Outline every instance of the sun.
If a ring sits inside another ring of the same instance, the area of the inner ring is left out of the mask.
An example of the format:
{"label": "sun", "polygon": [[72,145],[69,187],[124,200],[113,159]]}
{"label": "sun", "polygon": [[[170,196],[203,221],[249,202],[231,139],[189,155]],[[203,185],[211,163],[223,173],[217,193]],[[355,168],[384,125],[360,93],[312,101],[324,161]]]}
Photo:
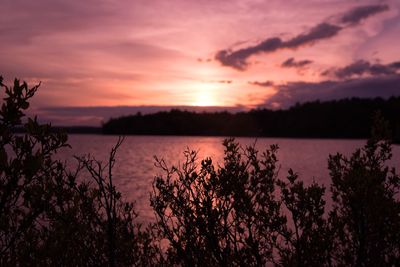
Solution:
{"label": "sun", "polygon": [[213,90],[209,88],[204,88],[201,90],[199,90],[195,93],[194,98],[193,105],[196,106],[217,106],[218,104],[217,98],[214,90]]}

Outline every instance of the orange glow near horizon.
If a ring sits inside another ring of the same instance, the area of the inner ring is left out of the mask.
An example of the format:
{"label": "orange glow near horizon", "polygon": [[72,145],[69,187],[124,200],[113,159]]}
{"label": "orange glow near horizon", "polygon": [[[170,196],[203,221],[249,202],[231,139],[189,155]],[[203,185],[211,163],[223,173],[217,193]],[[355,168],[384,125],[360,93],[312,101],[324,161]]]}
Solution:
{"label": "orange glow near horizon", "polygon": [[[172,108],[178,106],[198,106],[205,111],[208,107],[273,108],[287,108],[299,102],[355,97],[387,97],[400,94],[398,88],[393,86],[400,77],[400,58],[396,52],[399,39],[398,28],[400,21],[400,0],[385,0],[345,1],[341,0],[317,1],[269,1],[251,0],[229,1],[190,1],[184,0],[156,1],[111,1],[95,0],[81,1],[75,0],[65,1],[41,0],[37,1],[0,1],[2,13],[0,74],[10,83],[16,77],[34,84],[38,81],[43,81],[37,96],[33,99],[32,106],[44,110],[48,107],[114,107],[118,109],[122,106]],[[73,124],[84,113],[80,113],[70,117]],[[370,81],[379,85],[377,90],[370,88]]]}

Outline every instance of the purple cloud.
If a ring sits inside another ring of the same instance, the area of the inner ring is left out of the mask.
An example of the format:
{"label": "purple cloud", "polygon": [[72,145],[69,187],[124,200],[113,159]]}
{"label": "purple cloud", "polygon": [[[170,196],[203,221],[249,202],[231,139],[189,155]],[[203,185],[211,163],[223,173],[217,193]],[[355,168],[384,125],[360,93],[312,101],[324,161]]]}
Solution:
{"label": "purple cloud", "polygon": [[309,82],[293,82],[275,86],[277,93],[273,96],[267,99],[262,107],[275,108],[278,103],[279,108],[288,108],[296,103],[300,103],[317,100],[325,101],[329,100],[356,97],[365,98],[380,97],[387,98],[391,96],[398,96],[400,93],[400,74],[393,74],[395,75],[377,76],[339,81],[331,81],[331,80],[313,83]]}
{"label": "purple cloud", "polygon": [[342,28],[338,26],[333,25],[326,23],[321,23],[313,28],[309,31],[301,34],[287,41],[283,41],[278,37],[271,38],[267,39],[259,44],[255,46],[249,47],[235,51],[227,50],[222,50],[216,53],[215,59],[219,61],[222,65],[232,67],[239,70],[245,70],[248,66],[247,59],[251,56],[260,53],[269,53],[277,51],[277,50],[286,48],[289,49],[295,49],[305,45],[311,45],[320,40],[332,37],[336,35]]}
{"label": "purple cloud", "polygon": [[357,24],[361,22],[362,20],[374,15],[388,10],[390,8],[386,5],[370,5],[368,6],[364,6],[356,7],[350,10],[342,16],[340,21],[343,23],[348,24]]}
{"label": "purple cloud", "polygon": [[323,22],[315,26],[308,31],[300,34],[288,40],[284,41],[277,37],[268,38],[259,44],[234,51],[230,49],[218,51],[215,56],[215,59],[225,66],[231,67],[242,71],[246,69],[249,64],[247,60],[250,56],[262,53],[271,53],[281,49],[296,49],[303,46],[310,45],[322,40],[331,38],[339,34],[339,33],[343,28],[353,26],[357,24],[362,20],[379,13],[388,10],[388,5],[377,5],[375,6],[363,6],[352,9],[343,15],[340,20],[340,23],[345,24],[345,26],[336,25],[325,22]]}
{"label": "purple cloud", "polygon": [[396,69],[400,69],[400,61],[396,62],[394,62],[388,65],[391,66],[389,67]]}
{"label": "purple cloud", "polygon": [[246,60],[252,55],[259,53],[266,53],[275,51],[283,47],[283,43],[281,39],[277,37],[271,38],[266,40],[255,46],[242,49],[236,51],[226,50],[222,50],[216,53],[215,59],[219,61],[222,65],[229,66],[235,68],[239,70],[243,70],[247,68],[248,64]]}
{"label": "purple cloud", "polygon": [[346,79],[351,78],[355,76],[361,76],[366,74],[375,76],[380,75],[389,75],[396,74],[398,69],[400,69],[400,62],[395,62],[386,65],[382,64],[371,64],[370,62],[363,60],[359,60],[351,64],[342,68],[338,68],[328,71],[323,72],[322,75],[330,75],[337,78],[342,79]]}
{"label": "purple cloud", "polygon": [[283,48],[289,48],[294,49],[300,47],[304,45],[310,45],[320,40],[330,38],[335,36],[343,29],[339,26],[334,25],[327,23],[321,23],[316,26],[312,28],[311,28],[309,32],[303,33],[285,42]]}
{"label": "purple cloud", "polygon": [[301,60],[297,61],[293,58],[289,58],[281,64],[281,67],[290,68],[301,68],[312,63],[314,61],[308,60]]}

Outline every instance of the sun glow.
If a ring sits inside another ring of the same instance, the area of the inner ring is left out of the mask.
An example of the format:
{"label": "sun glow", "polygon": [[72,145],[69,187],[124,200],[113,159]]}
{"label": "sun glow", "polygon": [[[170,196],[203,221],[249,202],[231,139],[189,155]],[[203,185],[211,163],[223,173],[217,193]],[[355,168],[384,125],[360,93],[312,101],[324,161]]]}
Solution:
{"label": "sun glow", "polygon": [[199,90],[195,93],[194,98],[193,105],[196,106],[216,106],[219,104],[216,96],[215,91],[209,88],[204,88],[203,90]]}

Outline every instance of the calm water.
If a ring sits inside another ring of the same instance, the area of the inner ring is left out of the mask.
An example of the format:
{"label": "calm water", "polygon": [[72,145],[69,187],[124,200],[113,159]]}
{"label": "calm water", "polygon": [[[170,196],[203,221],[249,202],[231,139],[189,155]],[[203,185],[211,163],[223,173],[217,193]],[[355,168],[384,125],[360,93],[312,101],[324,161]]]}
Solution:
{"label": "calm water", "polygon": [[[154,156],[165,159],[168,164],[177,164],[184,160],[183,151],[188,147],[193,150],[199,150],[199,158],[212,157],[215,164],[222,163],[223,155],[222,137],[184,137],[150,136],[128,136],[117,153],[117,161],[114,171],[115,183],[118,188],[129,201],[136,201],[136,209],[139,213],[142,220],[147,221],[151,220],[153,216],[149,203],[149,194],[154,176],[163,173],[154,166]],[[327,155],[339,152],[349,156],[357,148],[363,146],[365,140],[343,140],[309,139],[257,138],[236,138],[238,142],[244,146],[256,143],[257,150],[264,150],[272,144],[278,144],[280,148],[278,152],[278,156],[280,169],[279,176],[284,177],[289,167],[300,174],[300,178],[308,183],[314,180],[322,184],[329,185],[329,179],[327,167]],[[82,155],[90,153],[98,159],[106,161],[110,150],[119,137],[113,136],[91,135],[69,135],[69,142],[73,148],[64,150],[58,155],[73,166],[76,162],[72,159],[72,155]],[[393,146],[393,159],[390,164],[400,169],[400,146]]]}

